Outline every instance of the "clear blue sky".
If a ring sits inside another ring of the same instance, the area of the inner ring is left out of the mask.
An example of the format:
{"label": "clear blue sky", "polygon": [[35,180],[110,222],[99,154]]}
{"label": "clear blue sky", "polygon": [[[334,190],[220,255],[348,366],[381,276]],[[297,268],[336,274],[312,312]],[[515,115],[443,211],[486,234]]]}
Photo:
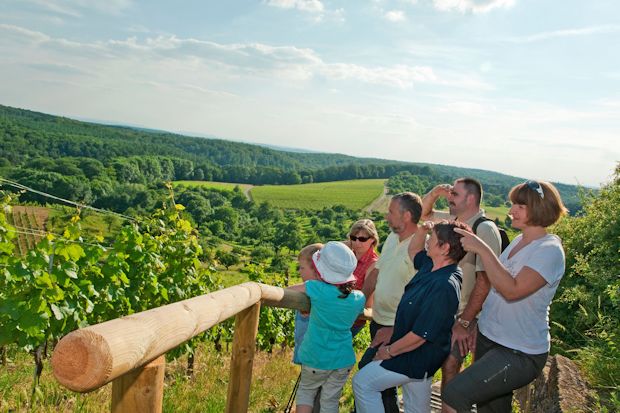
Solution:
{"label": "clear blue sky", "polygon": [[141,126],[191,134],[362,156],[482,168],[529,178],[593,185],[608,181],[620,155],[620,0],[398,0],[386,1],[269,0],[259,1],[5,0],[0,3],[0,103],[70,117]]}

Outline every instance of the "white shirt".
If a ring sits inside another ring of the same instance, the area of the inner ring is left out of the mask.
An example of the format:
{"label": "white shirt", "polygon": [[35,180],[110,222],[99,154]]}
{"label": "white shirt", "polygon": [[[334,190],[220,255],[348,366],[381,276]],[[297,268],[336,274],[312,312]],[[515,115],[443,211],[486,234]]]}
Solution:
{"label": "white shirt", "polygon": [[509,254],[522,238],[522,235],[517,236],[500,256],[500,261],[514,279],[523,267],[528,267],[540,274],[547,283],[540,289],[526,297],[509,302],[492,287],[484,303],[479,320],[479,328],[481,333],[488,338],[503,346],[530,354],[542,354],[548,352],[550,348],[549,319],[549,307],[565,270],[565,257],[560,238],[554,235],[548,234],[527,245],[513,256],[508,259]]}

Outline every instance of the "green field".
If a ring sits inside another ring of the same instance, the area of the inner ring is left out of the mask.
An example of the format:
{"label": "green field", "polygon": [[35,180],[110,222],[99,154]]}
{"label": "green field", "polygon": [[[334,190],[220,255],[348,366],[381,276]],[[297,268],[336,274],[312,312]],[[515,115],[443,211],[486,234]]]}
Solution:
{"label": "green field", "polygon": [[509,207],[505,206],[497,207],[493,207],[485,205],[481,206],[485,210],[486,216],[492,219],[498,218],[500,222],[504,222],[508,213],[509,209]]}
{"label": "green field", "polygon": [[355,180],[295,185],[273,185],[257,186],[251,189],[252,198],[257,202],[266,202],[275,207],[297,209],[321,209],[327,206],[341,204],[351,209],[358,210],[368,205],[375,199],[382,195],[385,179],[371,179],[369,180]]}
{"label": "green field", "polygon": [[208,188],[220,189],[225,190],[233,190],[237,185],[244,191],[248,189],[253,187],[253,185],[246,184],[230,183],[225,182],[203,181],[175,181],[171,183],[176,186],[177,185],[184,185],[189,187],[198,186],[202,186]]}

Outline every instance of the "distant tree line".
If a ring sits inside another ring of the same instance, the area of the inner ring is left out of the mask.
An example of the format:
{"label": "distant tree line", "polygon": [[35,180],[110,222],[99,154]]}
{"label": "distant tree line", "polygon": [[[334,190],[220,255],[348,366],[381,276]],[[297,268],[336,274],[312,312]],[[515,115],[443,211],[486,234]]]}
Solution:
{"label": "distant tree line", "polygon": [[[128,208],[133,205],[146,206],[149,202],[140,186],[171,180],[208,180],[259,185],[268,184],[293,184],[358,179],[391,178],[400,173],[407,173],[420,179],[419,184],[406,177],[416,187],[442,182],[450,182],[459,176],[472,176],[482,181],[487,195],[487,202],[493,205],[504,202],[508,190],[522,179],[488,171],[447,166],[400,162],[369,158],[358,158],[337,154],[305,153],[280,151],[261,146],[221,140],[191,137],[141,129],[93,124],[0,105],[0,172],[2,176],[24,179],[31,183],[40,182],[41,187],[61,191],[71,199],[108,205],[117,200],[117,191],[125,192],[116,209]],[[564,200],[573,213],[579,209],[578,187],[558,184]],[[390,183],[391,190],[405,187],[397,179]]]}
{"label": "distant tree line", "polygon": [[[390,177],[387,184],[390,194],[394,194],[405,191],[411,191],[422,196],[429,191],[438,183],[452,183],[451,179],[447,177],[442,182],[434,174],[422,175],[417,175],[408,171],[400,172]],[[493,185],[488,188],[493,192],[489,192],[485,185],[483,198],[485,205],[496,207],[504,205],[507,203],[505,195],[510,188],[509,187]],[[439,208],[446,208],[447,204],[440,199]]]}

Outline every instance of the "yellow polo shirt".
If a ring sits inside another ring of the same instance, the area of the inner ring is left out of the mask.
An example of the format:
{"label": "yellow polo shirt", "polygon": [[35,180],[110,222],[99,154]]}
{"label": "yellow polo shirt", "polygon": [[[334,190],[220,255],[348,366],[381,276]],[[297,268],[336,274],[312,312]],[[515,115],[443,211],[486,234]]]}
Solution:
{"label": "yellow polo shirt", "polygon": [[404,288],[417,272],[414,267],[408,253],[409,243],[415,234],[399,242],[398,234],[391,232],[385,242],[380,256],[375,266],[379,271],[374,293],[374,300],[372,309],[373,313],[373,319],[376,323],[387,326],[393,326],[397,307],[404,292]]}

